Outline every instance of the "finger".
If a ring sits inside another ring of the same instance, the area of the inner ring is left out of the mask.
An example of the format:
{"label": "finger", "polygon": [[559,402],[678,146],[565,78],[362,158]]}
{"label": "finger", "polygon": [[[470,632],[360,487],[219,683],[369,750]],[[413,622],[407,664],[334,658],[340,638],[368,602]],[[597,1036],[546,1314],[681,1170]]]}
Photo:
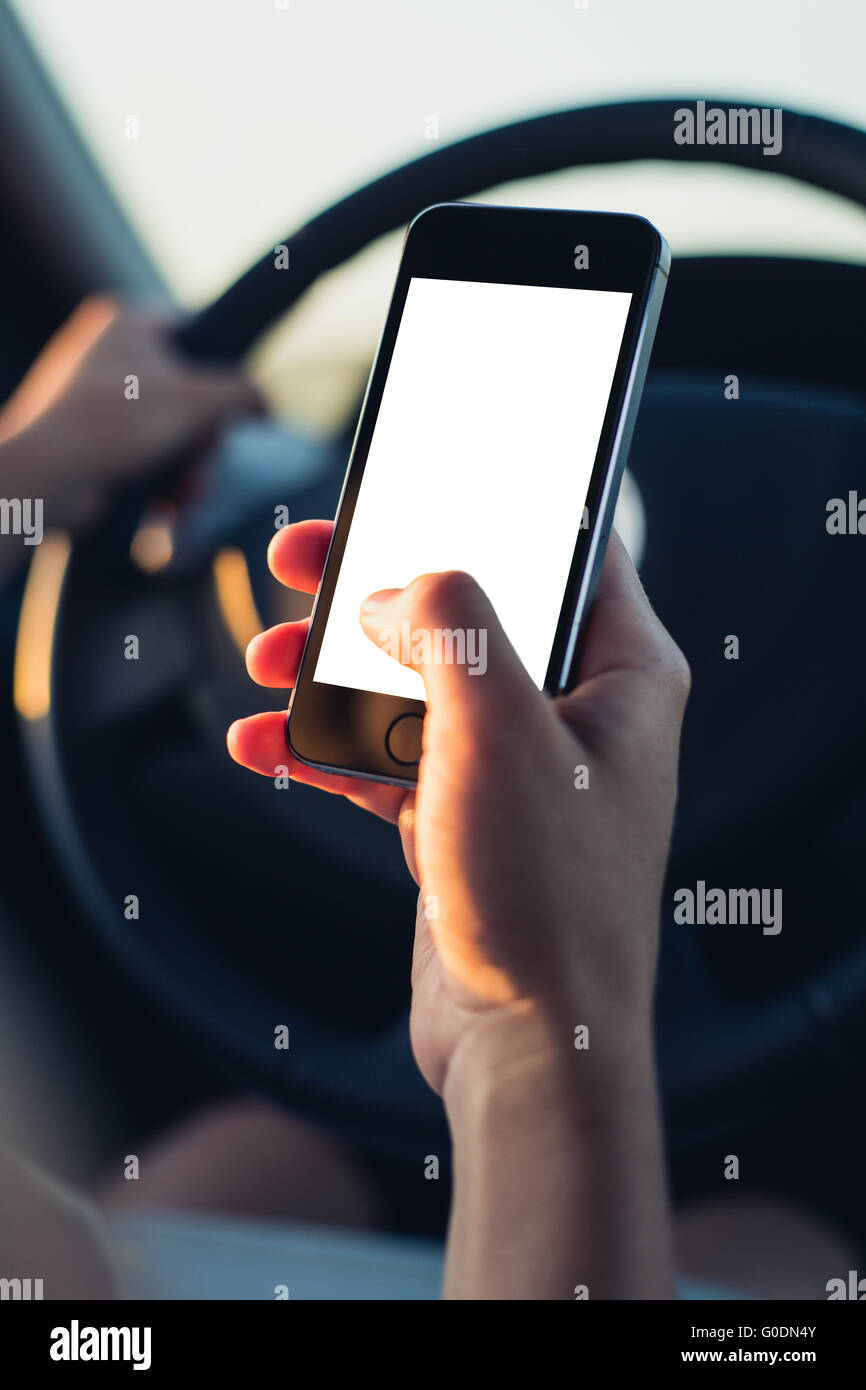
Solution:
{"label": "finger", "polygon": [[227,746],[230,756],[241,765],[264,776],[274,778],[287,775],[294,781],[347,797],[352,802],[392,823],[397,823],[403,803],[412,794],[403,789],[319,771],[300,762],[289,750],[285,736],[286,714],[281,711],[268,711],[237,720],[230,727],[227,733]]}
{"label": "finger", "polygon": [[452,708],[485,720],[497,708],[519,709],[539,694],[507,638],[486,595],[470,575],[457,571],[419,577],[403,590],[382,591],[367,598],[361,608],[361,624],[368,637],[391,656],[423,675],[429,709],[445,701]]}
{"label": "finger", "polygon": [[415,799],[414,793],[408,793],[401,807],[397,823],[401,840],[401,844],[407,866],[412,877],[420,885],[420,874],[417,863],[416,842],[416,822]]}
{"label": "finger", "polygon": [[96,293],[86,297],[80,301],[67,320],[61,331],[74,333],[82,346],[94,341],[102,335],[111,324],[121,319],[126,311],[122,301],[109,293]]}
{"label": "finger", "polygon": [[255,682],[264,687],[284,689],[293,688],[309,627],[309,619],[277,625],[254,637],[246,648],[246,665],[248,673]]}
{"label": "finger", "polygon": [[266,402],[259,388],[239,371],[225,369],[203,368],[185,372],[178,382],[179,389],[185,401],[194,409],[200,426],[205,427],[215,425],[232,416],[262,416],[268,413]]}
{"label": "finger", "polygon": [[315,594],[318,589],[333,531],[333,523],[325,520],[307,520],[286,526],[276,532],[270,543],[268,551],[268,564],[274,577],[288,587],[309,594]]}

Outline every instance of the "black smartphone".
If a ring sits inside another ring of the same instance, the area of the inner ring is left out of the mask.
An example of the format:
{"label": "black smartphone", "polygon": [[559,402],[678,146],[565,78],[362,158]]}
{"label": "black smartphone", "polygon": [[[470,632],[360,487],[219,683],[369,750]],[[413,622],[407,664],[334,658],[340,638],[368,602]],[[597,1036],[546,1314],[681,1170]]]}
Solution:
{"label": "black smartphone", "polygon": [[[370,591],[404,586],[419,574],[454,569],[468,571],[486,591],[511,642],[537,686],[552,695],[568,688],[575,677],[579,635],[594,596],[671,263],[669,247],[649,221],[632,215],[456,203],[436,205],[418,215],[407,231],[393,296],[361,412],[330,546],[288,715],[286,738],[295,757],[317,768],[405,786],[416,784],[425,704],[422,678],[365,637],[358,610]],[[475,649],[445,653],[444,659],[483,660],[479,642]]]}

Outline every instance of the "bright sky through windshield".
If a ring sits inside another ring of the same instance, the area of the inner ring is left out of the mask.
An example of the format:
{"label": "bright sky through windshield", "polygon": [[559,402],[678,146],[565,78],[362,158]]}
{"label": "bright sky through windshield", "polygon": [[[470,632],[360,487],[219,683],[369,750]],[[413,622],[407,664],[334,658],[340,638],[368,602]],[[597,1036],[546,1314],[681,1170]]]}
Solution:
{"label": "bright sky through windshield", "polygon": [[[304,218],[373,175],[429,149],[433,117],[442,142],[516,117],[583,102],[669,93],[747,97],[769,105],[790,104],[866,125],[866,7],[844,0],[730,0],[722,6],[681,0],[589,0],[586,10],[571,0],[367,0],[93,0],[16,0],[16,6],[103,170],[175,293],[190,305],[203,301]],[[658,222],[676,251],[732,247],[840,255],[861,260],[866,254],[862,214],[834,200],[811,196],[784,180],[713,169],[674,169],[659,164],[571,174],[521,189],[522,201],[639,211]],[[393,263],[341,318],[344,335],[376,306],[377,317]],[[139,120],[139,139],[125,139],[123,122],[132,115]]]}

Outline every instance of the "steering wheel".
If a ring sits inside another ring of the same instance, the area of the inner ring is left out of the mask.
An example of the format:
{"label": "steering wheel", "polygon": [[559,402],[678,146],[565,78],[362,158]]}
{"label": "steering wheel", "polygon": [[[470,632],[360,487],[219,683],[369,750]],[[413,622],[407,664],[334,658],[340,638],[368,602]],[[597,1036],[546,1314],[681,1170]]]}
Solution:
{"label": "steering wheel", "polygon": [[[246,443],[228,444],[214,474],[202,524],[195,516],[166,563],[144,570],[129,552],[149,499],[162,493],[163,476],[128,489],[99,530],[80,542],[46,541],[31,568],[19,632],[19,662],[32,674],[21,712],[24,743],[48,834],[84,912],[110,952],[201,1037],[214,1043],[243,1079],[373,1148],[417,1158],[443,1139],[442,1109],[414,1072],[404,1031],[414,898],[393,831],[340,801],[296,785],[284,790],[232,767],[223,749],[226,724],[255,703],[239,651],[255,629],[309,611],[298,597],[279,592],[263,566],[276,505],[288,504],[293,519],[332,513],[347,455],[346,439],[319,441],[284,431],[270,451],[260,429]],[[602,105],[523,120],[435,150],[357,191],[288,236],[290,271],[277,271],[273,249],[176,335],[179,346],[195,358],[235,361],[324,274],[434,202],[458,200],[501,183],[574,166],[643,159],[718,161],[790,177],[866,205],[866,135],[839,123],[785,110],[783,150],[771,160],[753,145],[675,145],[672,132],[679,99]],[[816,1036],[840,1047],[855,1016],[866,1016],[866,945],[862,940],[808,983],[768,1002],[735,1002],[719,987],[692,933],[669,934],[659,1024],[663,1092],[673,1143],[687,1147],[724,1132],[729,1103],[765,1115],[776,1094],[780,1066],[805,1068],[815,1083]],[[274,1047],[278,1027],[289,1029],[289,1048]],[[138,659],[126,660],[131,635],[138,637]]]}

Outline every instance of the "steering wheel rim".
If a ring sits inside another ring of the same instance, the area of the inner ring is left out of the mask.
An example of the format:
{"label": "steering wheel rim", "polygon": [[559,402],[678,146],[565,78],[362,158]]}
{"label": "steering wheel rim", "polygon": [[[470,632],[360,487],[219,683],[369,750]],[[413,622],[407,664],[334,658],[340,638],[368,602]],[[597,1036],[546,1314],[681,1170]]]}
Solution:
{"label": "steering wheel rim", "polygon": [[[276,272],[271,250],[216,301],[176,331],[177,346],[194,358],[229,361],[241,357],[266,328],[292,308],[320,275],[340,264],[376,238],[404,224],[425,204],[462,199],[480,188],[577,165],[648,159],[722,162],[789,176],[866,206],[866,134],[817,116],[784,110],[781,154],[767,160],[758,146],[677,146],[672,139],[673,111],[694,101],[672,99],[610,104],[555,113],[500,127],[422,156],[351,194],[286,238],[291,257],[290,273]],[[866,944],[842,964],[829,966],[807,991],[799,990],[772,1005],[773,1043],[759,1059],[748,1046],[737,1054],[734,1066],[720,1067],[719,1056],[695,1053],[683,1066],[681,1043],[690,1021],[661,1056],[676,1077],[665,1094],[669,1112],[684,1143],[699,1143],[712,1129],[702,1083],[710,1078],[714,1096],[735,1091],[744,1072],[760,1065],[771,1072],[783,1050],[787,1057],[811,1047],[816,1017],[838,1028],[847,1025],[852,1007],[866,991]],[[213,1028],[214,1019],[172,981],[163,980],[140,948],[118,943],[116,904],[108,903],[88,847],[74,829],[74,800],[64,782],[62,742],[56,728],[37,731],[25,724],[25,742],[37,771],[36,786],[56,849],[111,948],[133,962],[135,970],[200,1027]],[[354,1035],[334,1050],[334,1033],[306,1019],[307,1056],[293,1067],[292,1094],[297,1103],[325,1121],[350,1121],[359,1137],[395,1118],[394,1105],[403,1103],[399,1076],[391,1088],[382,1073],[379,1044],[361,1045]],[[716,1028],[746,1042],[753,1018],[768,1016],[768,1007],[734,1009],[715,985],[696,947],[685,953],[693,1007],[690,1019],[712,1017]],[[91,556],[107,546],[126,549],[143,504],[164,484],[163,473],[128,489],[87,544]],[[69,618],[65,579],[59,595],[53,651]],[[228,1019],[218,1029],[236,1053],[239,1049]],[[403,1117],[407,1133],[424,1120],[423,1110]],[[706,104],[727,108],[755,103],[719,99]],[[371,1072],[378,1077],[378,1094],[372,1099],[366,1090]],[[63,704],[63,693],[57,690],[47,719]],[[315,1064],[316,1051],[332,1056],[327,1068]],[[65,576],[76,561],[74,549]]]}
{"label": "steering wheel rim", "polygon": [[[266,254],[213,303],[180,330],[177,341],[190,355],[236,361],[269,325],[293,306],[320,275],[338,266],[379,237],[408,223],[421,208],[433,202],[460,201],[484,188],[573,167],[641,160],[725,163],[762,172],[782,174],[866,207],[866,134],[836,121],[787,109],[782,112],[783,144],[778,155],[766,158],[758,145],[675,145],[673,138],[673,112],[695,102],[695,98],[611,103],[546,114],[495,128],[425,154],[353,192],[285,239],[292,257],[290,274],[274,273],[272,252]],[[706,107],[753,107],[755,102],[706,98]]]}

